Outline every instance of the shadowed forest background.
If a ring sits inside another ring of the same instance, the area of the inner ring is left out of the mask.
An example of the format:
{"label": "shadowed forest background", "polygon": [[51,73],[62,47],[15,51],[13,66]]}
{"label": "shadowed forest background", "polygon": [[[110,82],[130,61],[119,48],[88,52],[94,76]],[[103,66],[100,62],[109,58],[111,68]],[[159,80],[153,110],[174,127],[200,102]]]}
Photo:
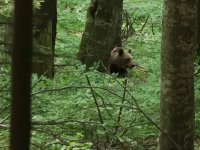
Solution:
{"label": "shadowed forest background", "polygon": [[[116,75],[111,75],[105,72],[96,71],[101,67],[101,62],[96,62],[91,66],[84,65],[77,58],[83,33],[85,29],[87,10],[92,0],[58,0],[56,5],[56,0],[50,0],[42,4],[40,1],[34,0],[33,17],[33,46],[31,96],[31,117],[32,121],[30,150],[54,150],[91,149],[104,149],[115,150],[119,149],[148,150],[156,150],[158,142],[160,117],[161,63],[162,18],[162,1],[158,0],[124,0],[123,5],[121,38],[123,39],[121,44],[125,50],[132,49],[133,62],[138,66],[128,71],[130,75],[126,78],[116,78]],[[4,1],[0,3],[0,149],[5,150],[9,149],[10,132],[9,134],[11,112],[10,108],[11,104],[11,66],[13,27],[13,1]],[[198,52],[195,52],[194,75],[195,111],[195,149],[200,148],[200,130],[199,126],[200,122],[200,78],[199,67],[200,58]]]}

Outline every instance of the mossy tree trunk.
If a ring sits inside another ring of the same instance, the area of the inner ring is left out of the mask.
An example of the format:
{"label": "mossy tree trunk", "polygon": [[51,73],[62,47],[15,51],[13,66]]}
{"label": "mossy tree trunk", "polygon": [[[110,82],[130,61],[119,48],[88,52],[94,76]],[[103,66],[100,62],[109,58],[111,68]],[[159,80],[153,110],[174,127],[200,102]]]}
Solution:
{"label": "mossy tree trunk", "polygon": [[159,143],[159,150],[194,150],[194,122],[195,124],[194,111],[194,54],[196,47],[196,42],[197,38],[196,34],[197,28],[197,0],[184,0],[186,1],[178,0],[164,0],[163,7],[163,20],[162,43],[161,62],[162,60],[161,69],[161,108],[160,125],[162,130],[166,133],[160,132]]}
{"label": "mossy tree trunk", "polygon": [[83,34],[78,55],[77,54],[79,61],[80,59],[83,64],[86,64],[87,68],[87,69],[94,64],[94,62],[100,61],[104,64],[99,66],[99,71],[105,72],[105,68],[104,67],[108,68],[108,65],[110,53],[113,48],[115,44],[115,39],[117,31],[118,25],[118,19],[120,15],[120,9],[123,2],[123,0],[91,0],[91,3],[87,11],[87,19],[84,33]]}
{"label": "mossy tree trunk", "polygon": [[37,73],[40,76],[44,74],[46,72],[45,76],[50,77],[48,78],[53,78],[54,74],[54,54],[56,34],[57,16],[57,0],[45,0],[45,1],[41,3],[41,9],[37,11],[35,15],[34,26],[36,30],[34,34],[34,50],[33,69],[33,73]]}

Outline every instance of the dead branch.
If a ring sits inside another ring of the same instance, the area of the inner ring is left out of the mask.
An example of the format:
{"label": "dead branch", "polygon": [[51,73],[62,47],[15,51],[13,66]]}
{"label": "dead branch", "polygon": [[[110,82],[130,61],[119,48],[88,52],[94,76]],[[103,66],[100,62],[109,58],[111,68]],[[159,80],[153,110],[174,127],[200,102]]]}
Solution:
{"label": "dead branch", "polygon": [[[117,134],[120,122],[122,115],[122,111],[123,107],[121,106],[119,111],[117,123],[117,126],[115,130],[115,134]],[[126,93],[127,83],[128,81],[126,77],[125,82],[124,90],[122,102],[121,104],[123,105],[125,100]]]}
{"label": "dead branch", "polygon": [[128,10],[123,10],[123,14],[125,22],[125,27],[122,32],[122,39],[126,39],[124,40],[127,41],[127,39],[135,33],[135,31],[133,27],[133,22],[134,24],[135,20],[133,20],[131,16],[137,9],[136,9],[131,13],[130,14],[126,11]]}
{"label": "dead branch", "polygon": [[10,118],[11,115],[9,114],[8,116],[3,119],[0,123],[1,124],[3,124],[6,120]]}
{"label": "dead branch", "polygon": [[[88,84],[91,88],[90,87],[92,95],[95,102],[95,103],[98,113],[101,125],[102,124],[104,124],[103,117],[102,119],[101,111],[100,111],[98,103],[96,98],[92,87],[89,79],[87,75],[86,76],[86,77]],[[107,134],[106,134],[107,142],[109,142],[109,138]],[[106,132],[106,130],[104,131]]]}
{"label": "dead branch", "polygon": [[[160,131],[167,136],[172,143],[180,150],[181,150],[179,146],[172,140],[174,139],[170,139],[172,138],[163,130],[147,115],[139,106],[137,102],[137,101],[130,92],[126,89],[126,91],[128,94],[132,99],[136,106],[136,107],[140,113],[142,113],[143,116],[148,120],[149,120],[149,122],[153,125]],[[125,86],[122,85],[117,78],[114,77],[110,74],[108,74],[112,76],[115,81],[117,81],[117,82],[121,87],[125,89]],[[108,71],[106,67],[103,65],[103,67],[104,67],[106,71]]]}
{"label": "dead branch", "polygon": [[154,25],[151,19],[151,24],[152,34],[155,35],[154,30]]}
{"label": "dead branch", "polygon": [[150,15],[149,13],[145,21],[145,22],[140,30],[141,33],[142,31],[146,25],[148,21]]}
{"label": "dead branch", "polygon": [[0,111],[0,114],[6,110],[12,105],[10,104],[8,105],[3,109]]}

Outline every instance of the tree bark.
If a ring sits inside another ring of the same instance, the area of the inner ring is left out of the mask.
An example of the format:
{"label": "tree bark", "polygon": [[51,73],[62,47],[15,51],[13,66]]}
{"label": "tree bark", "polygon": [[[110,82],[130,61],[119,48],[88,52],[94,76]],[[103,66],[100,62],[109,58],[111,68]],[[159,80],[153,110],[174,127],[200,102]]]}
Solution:
{"label": "tree bark", "polygon": [[175,150],[179,149],[184,150],[194,150],[194,126],[195,121],[194,114],[195,113],[194,108],[194,54],[196,47],[196,43],[197,37],[196,33],[197,29],[197,0],[184,0],[186,1],[178,0],[164,0],[163,7],[163,24],[161,62],[162,60],[161,69],[161,78],[162,82],[161,89],[161,108],[160,125],[162,129],[165,133],[160,132],[159,143],[159,150]]}
{"label": "tree bark", "polygon": [[[57,0],[46,0],[43,2],[41,2],[41,8],[35,12],[34,17],[34,28],[36,32],[33,35],[34,38],[33,43],[33,52],[34,52],[32,68],[32,73],[36,73],[40,76],[44,74],[49,78],[53,78],[54,76],[54,62],[55,44],[56,36],[57,16]],[[10,54],[13,52],[10,50],[12,46],[13,28],[13,24],[7,24],[6,27],[4,37],[5,47],[4,45],[5,51],[6,53]]]}
{"label": "tree bark", "polygon": [[31,71],[32,49],[32,9],[33,5],[32,4],[32,0],[27,1],[25,0],[15,0],[14,21],[14,42],[13,46],[12,65],[12,91],[11,124],[11,133],[10,146],[10,150],[29,150],[30,139],[31,117],[30,113],[31,101],[30,92],[31,94]]}
{"label": "tree bark", "polygon": [[34,22],[34,27],[36,28],[36,32],[34,34],[35,41],[34,48],[34,57],[33,68],[32,73],[36,73],[40,76],[44,74],[47,70],[46,76],[50,78],[54,78],[54,62],[55,44],[56,36],[57,16],[57,0],[46,0],[43,2],[41,2],[41,8],[36,12]]}
{"label": "tree bark", "polygon": [[122,27],[123,19],[122,21],[123,17],[123,2],[122,2],[119,7],[119,13],[118,18],[117,29],[115,39],[115,45],[113,46],[122,47]]}
{"label": "tree bark", "polygon": [[105,70],[104,66],[108,68],[109,64],[108,62],[111,50],[112,50],[115,44],[115,40],[117,29],[118,20],[120,12],[120,7],[123,1],[124,0],[91,0],[91,3],[87,11],[87,18],[85,30],[82,37],[82,41],[81,42],[79,51],[77,55],[78,59],[84,64],[86,64],[87,69],[95,62],[100,61],[104,64],[99,66],[99,71],[105,72]]}
{"label": "tree bark", "polygon": [[[197,9],[198,7],[198,12],[197,17],[198,15],[197,19],[198,23],[197,36],[197,44],[198,46],[197,51],[197,55],[200,56],[200,0],[198,0],[198,4]],[[200,66],[200,61],[199,64]]]}

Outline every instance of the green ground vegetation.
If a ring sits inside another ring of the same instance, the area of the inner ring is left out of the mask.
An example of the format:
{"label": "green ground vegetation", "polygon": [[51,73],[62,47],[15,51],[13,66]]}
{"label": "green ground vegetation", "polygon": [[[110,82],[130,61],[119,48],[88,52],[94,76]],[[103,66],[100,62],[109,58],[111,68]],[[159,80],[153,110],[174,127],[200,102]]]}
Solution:
{"label": "green ground vegetation", "polygon": [[[161,72],[160,67],[161,63],[160,58],[161,49],[162,11],[162,1],[158,0],[153,0],[149,1],[143,0],[124,0],[124,8],[129,14],[133,22],[134,34],[122,43],[126,49],[132,49],[133,60],[139,66],[129,71],[130,76],[127,80],[123,79],[117,79],[110,75],[96,71],[98,63],[94,64],[87,73],[84,66],[75,58],[78,51],[81,38],[85,25],[87,8],[90,0],[83,1],[77,0],[58,0],[58,18],[56,48],[56,53],[55,64],[57,64],[55,78],[52,80],[42,77],[39,78],[35,73],[32,77],[32,116],[33,126],[31,143],[31,149],[35,150],[38,146],[42,149],[55,150],[70,150],[74,148],[91,149],[91,145],[100,139],[107,141],[107,135],[112,143],[128,143],[128,145],[142,150],[146,148],[152,149],[156,147],[155,143],[159,132],[155,125],[159,124]],[[10,86],[3,88],[4,85],[9,84],[10,78],[10,67],[0,67],[0,86],[3,90],[0,93],[0,122],[10,114],[9,109],[1,111],[10,104]],[[196,120],[197,128],[200,121],[200,88],[199,90],[200,80],[197,62],[195,62],[195,89],[196,111]],[[0,129],[0,148],[9,144],[9,129]],[[196,137],[200,137],[200,129],[196,128]],[[120,119],[119,118],[120,107],[122,109]],[[9,120],[5,120],[4,124],[9,124]],[[59,66],[59,64],[66,64],[66,66]],[[145,143],[150,142],[149,147]],[[119,132],[115,133],[116,129]]]}

